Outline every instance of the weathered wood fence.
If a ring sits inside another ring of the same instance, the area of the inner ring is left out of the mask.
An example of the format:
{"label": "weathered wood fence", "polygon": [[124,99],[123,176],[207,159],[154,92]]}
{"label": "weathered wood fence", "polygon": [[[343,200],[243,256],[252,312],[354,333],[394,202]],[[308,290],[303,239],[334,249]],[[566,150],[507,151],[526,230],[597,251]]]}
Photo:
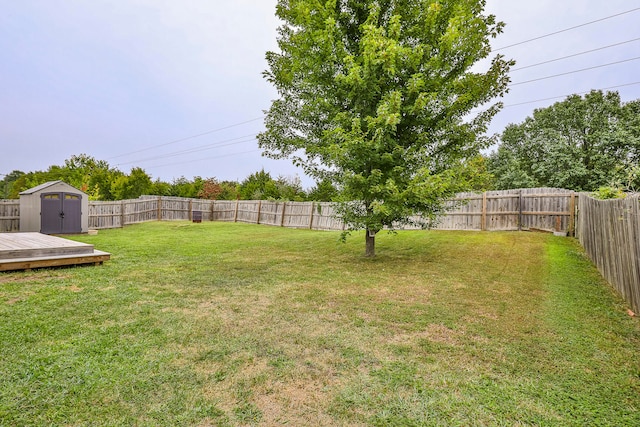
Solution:
{"label": "weathered wood fence", "polygon": [[460,193],[452,200],[448,202],[449,208],[446,214],[442,216],[436,228],[447,230],[477,230],[482,231],[489,230],[493,231],[502,230],[538,230],[559,232],[573,235],[575,231],[575,210],[578,193],[562,189],[548,188],[536,188],[485,192],[480,194],[476,193]]}
{"label": "weathered wood fence", "polygon": [[640,196],[636,195],[624,199],[606,200],[598,200],[585,195],[579,198],[579,214],[578,239],[605,279],[615,287],[636,312],[640,312]]}
{"label": "weathered wood fence", "polygon": [[342,229],[342,222],[335,218],[333,207],[331,203],[256,201],[237,200],[233,201],[220,201],[169,197],[143,196],[139,199],[110,202],[89,202],[89,228],[95,229],[116,228],[125,225],[158,220],[193,220],[195,215],[200,221],[222,221],[239,222],[296,228],[307,228],[317,230],[329,230]]}
{"label": "weathered wood fence", "polygon": [[127,225],[151,221],[168,220],[192,220],[194,210],[202,213],[201,220],[213,220],[211,213],[211,207],[213,201],[208,200],[153,196],[144,196],[138,199],[114,201],[89,201],[89,229],[98,229],[118,228]]}
{"label": "weathered wood fence", "polygon": [[[143,196],[138,199],[115,201],[89,201],[89,229],[117,228],[126,225],[159,220],[192,220],[195,211],[202,221],[232,221],[295,228],[305,228],[317,230],[344,230],[346,225],[336,216],[334,204],[325,202],[295,202],[242,200],[228,201],[218,201],[159,196]],[[575,227],[575,202],[577,195],[571,191],[547,188],[498,191],[482,193],[462,193],[447,203],[447,212],[435,226],[438,230],[529,230],[534,229],[573,234]],[[19,200],[14,200],[0,201],[0,232],[19,231]]]}
{"label": "weathered wood fence", "polygon": [[0,200],[0,232],[6,232],[19,231],[19,226],[20,218],[19,214],[20,210],[19,201],[17,200]]}
{"label": "weathered wood fence", "polygon": [[[125,225],[157,220],[192,220],[194,211],[204,221],[231,221],[294,228],[306,228],[316,230],[345,230],[345,225],[336,215],[335,204],[326,202],[295,202],[252,200],[218,201],[171,197],[143,196],[138,199],[113,202],[89,202],[89,228],[97,229],[119,227]],[[447,212],[434,227],[445,230],[541,230],[573,234],[575,229],[575,206],[577,194],[566,190],[547,188],[540,188],[476,193],[462,193],[448,203]]]}

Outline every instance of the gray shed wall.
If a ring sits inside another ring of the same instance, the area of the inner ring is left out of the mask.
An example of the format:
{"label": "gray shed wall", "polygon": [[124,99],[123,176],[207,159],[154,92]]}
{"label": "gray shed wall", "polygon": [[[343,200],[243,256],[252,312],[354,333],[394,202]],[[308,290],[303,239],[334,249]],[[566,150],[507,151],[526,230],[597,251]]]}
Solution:
{"label": "gray shed wall", "polygon": [[88,203],[88,195],[72,186],[63,182],[56,182],[51,185],[32,193],[28,190],[20,194],[20,232],[40,232],[41,228],[41,194],[61,192],[74,194],[78,194],[82,196],[81,203],[82,207],[81,220],[81,232],[84,233],[88,232],[88,214],[89,210]]}

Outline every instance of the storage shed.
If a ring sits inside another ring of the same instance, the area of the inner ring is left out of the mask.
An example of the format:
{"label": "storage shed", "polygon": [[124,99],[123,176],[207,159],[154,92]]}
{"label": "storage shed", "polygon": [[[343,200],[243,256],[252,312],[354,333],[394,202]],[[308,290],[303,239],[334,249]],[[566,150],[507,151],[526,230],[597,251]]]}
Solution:
{"label": "storage shed", "polygon": [[20,193],[20,232],[39,232],[45,234],[61,234],[84,233],[88,232],[88,195],[85,193],[62,181],[50,181]]}

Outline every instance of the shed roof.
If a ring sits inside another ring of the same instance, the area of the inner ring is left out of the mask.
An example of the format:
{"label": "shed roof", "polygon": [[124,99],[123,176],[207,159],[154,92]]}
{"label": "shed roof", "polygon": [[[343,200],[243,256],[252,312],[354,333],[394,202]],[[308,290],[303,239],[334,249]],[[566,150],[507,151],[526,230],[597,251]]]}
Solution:
{"label": "shed roof", "polygon": [[85,194],[85,193],[70,185],[61,180],[57,180],[55,181],[51,181],[44,183],[32,188],[26,190],[19,193],[21,195],[26,195],[33,194],[39,191],[40,191],[57,184],[63,184],[63,185],[75,190],[78,192]]}

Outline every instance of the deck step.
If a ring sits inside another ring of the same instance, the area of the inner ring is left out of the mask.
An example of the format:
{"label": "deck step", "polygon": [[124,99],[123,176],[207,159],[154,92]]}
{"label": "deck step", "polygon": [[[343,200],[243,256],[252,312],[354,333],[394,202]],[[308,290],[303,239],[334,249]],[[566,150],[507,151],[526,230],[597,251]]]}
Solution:
{"label": "deck step", "polygon": [[59,256],[78,255],[91,255],[94,251],[94,245],[69,240],[53,236],[46,235],[39,233],[0,233],[0,261],[5,260]]}
{"label": "deck step", "polygon": [[73,265],[92,264],[98,265],[110,259],[110,253],[95,250],[89,254],[76,254],[29,258],[4,259],[0,259],[0,272],[19,270],[29,270],[37,268],[57,267]]}

